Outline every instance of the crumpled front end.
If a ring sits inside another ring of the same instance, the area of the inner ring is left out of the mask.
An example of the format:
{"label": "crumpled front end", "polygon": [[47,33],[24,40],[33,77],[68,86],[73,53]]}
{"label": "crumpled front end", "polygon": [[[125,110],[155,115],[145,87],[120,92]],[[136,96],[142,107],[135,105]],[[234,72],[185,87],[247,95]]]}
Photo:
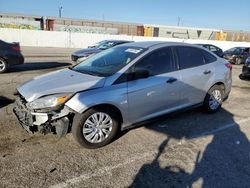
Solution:
{"label": "crumpled front end", "polygon": [[51,133],[56,134],[60,137],[66,135],[69,131],[73,116],[74,116],[74,111],[69,108],[65,106],[59,109],[53,111],[53,110],[47,112],[43,111],[36,111],[32,110],[27,107],[27,102],[22,96],[18,94],[18,97],[16,101],[14,106],[13,111],[17,118],[21,126],[29,133],[35,133],[37,132],[43,134]]}

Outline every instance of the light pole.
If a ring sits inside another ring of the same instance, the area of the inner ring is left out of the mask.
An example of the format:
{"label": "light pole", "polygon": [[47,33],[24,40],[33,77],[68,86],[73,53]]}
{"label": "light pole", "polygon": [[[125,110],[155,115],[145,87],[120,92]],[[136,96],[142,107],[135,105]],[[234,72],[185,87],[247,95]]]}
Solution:
{"label": "light pole", "polygon": [[62,6],[58,7],[59,9],[59,18],[61,18],[62,12],[63,7]]}
{"label": "light pole", "polygon": [[178,16],[177,26],[180,26],[181,17]]}

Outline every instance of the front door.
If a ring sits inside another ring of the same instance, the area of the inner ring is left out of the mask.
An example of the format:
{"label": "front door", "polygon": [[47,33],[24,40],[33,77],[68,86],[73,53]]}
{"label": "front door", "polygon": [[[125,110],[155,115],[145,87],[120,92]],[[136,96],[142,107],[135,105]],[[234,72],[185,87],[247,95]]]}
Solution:
{"label": "front door", "polygon": [[179,105],[179,101],[180,91],[179,93],[180,76],[179,71],[176,71],[172,53],[172,49],[170,47],[166,48],[158,49],[152,52],[142,59],[131,68],[131,71],[138,69],[146,69],[150,72],[150,76],[144,79],[132,80],[128,82],[128,91],[129,113],[130,121],[133,123],[143,121],[150,118],[157,116],[172,110],[172,109],[177,107]]}

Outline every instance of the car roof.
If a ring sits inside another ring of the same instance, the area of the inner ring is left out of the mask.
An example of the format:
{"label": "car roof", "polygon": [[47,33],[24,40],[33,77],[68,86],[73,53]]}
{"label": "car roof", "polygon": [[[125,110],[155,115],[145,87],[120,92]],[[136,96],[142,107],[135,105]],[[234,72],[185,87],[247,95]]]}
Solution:
{"label": "car roof", "polygon": [[179,45],[184,46],[197,46],[193,44],[191,44],[180,42],[174,42],[158,41],[144,41],[142,42],[133,42],[133,43],[118,45],[121,46],[128,46],[129,44],[129,47],[134,47],[145,48],[149,48],[157,46],[181,46]]}
{"label": "car roof", "polygon": [[110,42],[117,42],[115,43],[119,42],[122,42],[127,43],[132,42],[134,41],[124,40],[105,40],[103,41]]}
{"label": "car roof", "polygon": [[229,49],[238,48],[243,49],[250,48],[248,47],[233,47]]}
{"label": "car roof", "polygon": [[206,46],[204,45],[209,46],[216,46],[212,44],[208,44],[204,43],[206,44],[195,44],[201,46]]}

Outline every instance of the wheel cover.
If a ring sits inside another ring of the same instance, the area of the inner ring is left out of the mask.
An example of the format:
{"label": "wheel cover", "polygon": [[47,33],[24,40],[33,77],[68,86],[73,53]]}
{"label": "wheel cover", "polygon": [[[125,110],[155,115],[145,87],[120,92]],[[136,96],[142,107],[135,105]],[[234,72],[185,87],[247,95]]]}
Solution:
{"label": "wheel cover", "polygon": [[0,71],[4,70],[5,68],[5,64],[1,59],[0,61]]}
{"label": "wheel cover", "polygon": [[220,90],[214,90],[210,95],[209,102],[209,106],[212,110],[216,110],[220,105],[222,101],[222,95]]}
{"label": "wheel cover", "polygon": [[84,137],[88,142],[93,143],[98,143],[102,142],[107,139],[107,138],[110,134],[112,130],[113,125],[112,118],[107,114],[103,112],[99,112],[92,114],[85,122],[83,126],[82,131]]}

